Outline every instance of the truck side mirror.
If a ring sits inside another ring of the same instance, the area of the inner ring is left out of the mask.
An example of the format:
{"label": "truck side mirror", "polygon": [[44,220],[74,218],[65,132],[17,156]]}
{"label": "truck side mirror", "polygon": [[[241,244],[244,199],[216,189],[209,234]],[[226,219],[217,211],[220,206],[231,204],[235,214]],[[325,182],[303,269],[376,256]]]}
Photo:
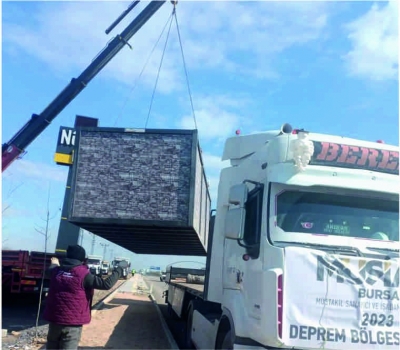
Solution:
{"label": "truck side mirror", "polygon": [[243,238],[244,229],[245,215],[246,211],[244,207],[247,200],[248,192],[248,188],[246,184],[242,183],[243,184],[238,184],[231,187],[229,193],[229,203],[238,207],[234,208],[230,208],[227,212],[225,219],[225,237],[232,239],[239,240]]}
{"label": "truck side mirror", "polygon": [[231,187],[229,193],[229,199],[228,197],[229,204],[232,204],[236,206],[243,207],[244,207],[245,204],[248,196],[248,189],[247,184],[243,183],[242,184],[238,184]]}
{"label": "truck side mirror", "polygon": [[225,237],[231,239],[239,240],[243,239],[245,216],[246,210],[243,208],[235,208],[228,210],[225,219]]}

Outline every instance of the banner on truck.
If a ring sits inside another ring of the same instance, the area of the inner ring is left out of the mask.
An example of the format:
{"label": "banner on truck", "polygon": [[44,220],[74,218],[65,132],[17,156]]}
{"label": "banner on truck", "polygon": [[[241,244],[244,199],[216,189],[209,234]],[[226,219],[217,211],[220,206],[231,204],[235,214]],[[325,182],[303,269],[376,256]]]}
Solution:
{"label": "banner on truck", "polygon": [[283,296],[283,329],[282,340],[286,346],[313,349],[321,349],[372,350],[395,349],[399,348],[399,259],[383,260],[335,255],[298,247],[290,247],[285,249],[285,262]]}

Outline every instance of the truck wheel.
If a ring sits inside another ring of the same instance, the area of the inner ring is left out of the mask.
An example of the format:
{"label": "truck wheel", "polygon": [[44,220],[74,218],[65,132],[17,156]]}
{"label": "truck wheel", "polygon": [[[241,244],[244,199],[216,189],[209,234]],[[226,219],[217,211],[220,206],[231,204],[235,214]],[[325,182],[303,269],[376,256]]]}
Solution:
{"label": "truck wheel", "polygon": [[192,342],[191,336],[191,332],[193,324],[193,315],[194,309],[192,305],[188,310],[185,325],[185,332],[183,341],[184,349],[193,349],[195,348]]}
{"label": "truck wheel", "polygon": [[172,308],[171,304],[168,303],[167,306],[167,311],[169,316],[171,320],[177,321],[180,320],[178,316],[176,314]]}
{"label": "truck wheel", "polygon": [[226,350],[233,350],[232,333],[232,332],[230,329],[225,335],[222,342],[221,347],[221,349]]}

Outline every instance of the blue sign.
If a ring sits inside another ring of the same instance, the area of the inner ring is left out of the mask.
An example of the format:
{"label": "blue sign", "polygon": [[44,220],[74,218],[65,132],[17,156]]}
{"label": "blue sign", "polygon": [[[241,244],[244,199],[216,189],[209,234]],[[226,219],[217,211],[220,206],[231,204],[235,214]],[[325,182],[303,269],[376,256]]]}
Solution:
{"label": "blue sign", "polygon": [[162,269],[160,267],[150,266],[150,270],[154,270],[159,271]]}

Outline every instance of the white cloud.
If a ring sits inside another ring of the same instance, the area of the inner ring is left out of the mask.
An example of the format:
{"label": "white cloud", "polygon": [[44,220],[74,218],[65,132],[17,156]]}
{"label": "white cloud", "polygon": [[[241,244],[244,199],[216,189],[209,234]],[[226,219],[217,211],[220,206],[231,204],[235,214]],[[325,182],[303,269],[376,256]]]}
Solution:
{"label": "white cloud", "polygon": [[[250,99],[242,96],[232,97],[225,95],[215,95],[213,96],[207,95],[196,98],[195,112],[196,122],[200,137],[200,141],[209,141],[211,140],[222,141],[229,137],[234,135],[235,130],[239,129],[244,124],[249,124],[251,119],[246,116],[244,111],[249,109],[250,103]],[[193,114],[183,116],[177,126],[185,129],[195,129]]]}
{"label": "white cloud", "polygon": [[[217,106],[214,106],[208,109],[206,108],[201,108],[196,111],[196,120],[198,129],[202,139],[206,140],[213,139],[221,139],[233,134],[233,131],[238,127],[240,118],[239,116],[221,109]],[[181,121],[180,126],[185,129],[194,129],[194,121],[192,116],[184,116]]]}
{"label": "white cloud", "polygon": [[221,161],[221,157],[214,155],[210,153],[203,152],[202,156],[207,178],[209,185],[209,189],[212,202],[214,207],[216,206],[216,202],[217,198],[220,171],[225,167],[229,166],[229,161]]}
{"label": "white cloud", "polygon": [[[327,20],[327,4],[322,2],[184,2],[179,3],[177,10],[186,59],[189,69],[198,69],[203,71],[210,69],[245,75],[251,74],[259,78],[277,77],[271,64],[273,56],[292,46],[304,44],[319,38]],[[83,1],[79,2],[39,2],[37,12],[24,13],[25,20],[20,20],[24,9],[21,3],[12,6],[21,6],[18,23],[14,22],[12,16],[3,20],[3,44],[6,51],[11,52],[16,50],[33,55],[45,62],[62,76],[76,74],[78,69],[83,69],[104,46],[105,42],[122,30],[129,20],[143,8],[142,3],[107,37],[103,32],[110,24],[127,6],[127,2],[102,2]],[[172,9],[168,1],[131,40],[132,51],[125,47],[102,72],[103,76],[132,86],[157,39]],[[159,91],[166,93],[184,86],[181,57],[176,31],[173,23],[168,51],[165,56],[159,83]],[[145,86],[153,88],[164,42],[165,35],[154,54],[142,78]],[[250,59],[243,60],[243,55]]]}
{"label": "white cloud", "polygon": [[229,161],[222,161],[220,156],[213,155],[209,153],[203,153],[202,155],[203,159],[206,169],[211,169],[209,170],[216,171],[219,175],[220,170],[228,166],[229,166]]}
{"label": "white cloud", "polygon": [[370,10],[365,14],[346,26],[349,32],[348,37],[353,46],[352,50],[344,57],[351,75],[356,76],[365,77],[375,81],[391,79],[397,79],[398,65],[398,5],[397,0],[391,0],[385,5],[373,4]]}
{"label": "white cloud", "polygon": [[16,186],[21,185],[21,191],[23,191],[22,187],[25,180],[32,180],[37,181],[45,185],[49,182],[53,181],[66,183],[68,173],[68,169],[69,168],[65,167],[38,162],[34,162],[29,160],[24,159],[20,159],[15,161],[5,172],[3,178],[3,184],[11,185],[12,187],[10,191]]}

